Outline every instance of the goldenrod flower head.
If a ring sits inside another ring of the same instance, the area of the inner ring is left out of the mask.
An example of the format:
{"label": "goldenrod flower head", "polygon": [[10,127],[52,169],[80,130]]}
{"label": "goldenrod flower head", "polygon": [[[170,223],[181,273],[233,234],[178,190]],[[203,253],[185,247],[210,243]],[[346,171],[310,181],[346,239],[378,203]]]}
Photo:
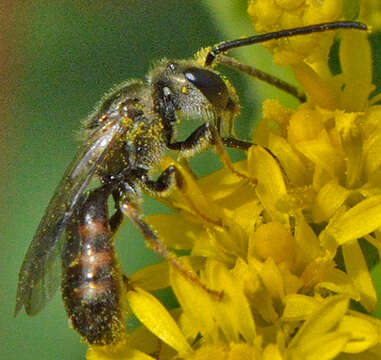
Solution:
{"label": "goldenrod flower head", "polygon": [[[334,359],[338,357],[352,359],[381,359],[381,321],[350,308],[350,302],[357,302],[370,313],[376,309],[377,296],[360,243],[366,241],[381,252],[381,106],[375,104],[378,99],[368,100],[373,89],[371,54],[366,36],[355,31],[343,31],[339,53],[342,72],[334,77],[321,56],[319,67],[299,60],[293,63],[294,73],[308,95],[308,101],[295,110],[287,109],[274,100],[264,102],[263,117],[254,134],[255,145],[248,150],[247,160],[234,164],[235,171],[257,181],[257,187],[225,168],[198,180],[172,159],[166,159],[163,168],[175,163],[185,180],[181,187],[162,200],[176,212],[146,218],[169,248],[189,252],[180,259],[189,272],[197,273],[202,283],[210,289],[224,291],[220,300],[195,284],[178,271],[164,263],[143,268],[130,278],[130,287],[125,295],[125,302],[143,325],[132,333],[125,342],[111,347],[93,348],[88,351],[87,359],[175,359],[272,359]],[[259,18],[278,8],[280,19],[287,19],[292,11],[320,12],[312,22],[333,20],[337,17],[326,18],[326,13],[340,13],[341,1],[276,0],[253,1],[249,5],[250,12],[262,6],[263,13]],[[180,307],[169,312],[149,291],[168,287],[172,287]],[[292,49],[290,57],[300,58],[299,50]],[[343,259],[345,269],[337,264],[338,253]],[[267,24],[263,23],[259,29],[268,31]],[[281,22],[279,27],[290,27]]]}
{"label": "goldenrod flower head", "polygon": [[[342,16],[343,10],[342,0],[249,0],[248,12],[255,26],[256,31],[261,32],[268,32],[299,27],[314,24],[339,20]],[[323,62],[327,60],[329,51],[334,38],[334,34],[329,32],[324,33],[313,34],[306,36],[277,40],[266,45],[274,54],[274,62],[283,65],[291,65],[305,60],[310,63]]]}

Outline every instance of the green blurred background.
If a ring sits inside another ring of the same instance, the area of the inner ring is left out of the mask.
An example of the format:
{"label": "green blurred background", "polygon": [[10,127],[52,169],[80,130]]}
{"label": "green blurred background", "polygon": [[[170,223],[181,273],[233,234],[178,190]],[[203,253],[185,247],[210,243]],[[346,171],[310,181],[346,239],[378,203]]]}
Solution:
{"label": "green blurred background", "polygon": [[[246,0],[224,1],[219,0],[199,1],[192,0],[76,1],[42,0],[27,2],[3,0],[0,6],[0,30],[3,35],[0,47],[2,84],[0,85],[2,124],[0,142],[1,189],[0,197],[3,208],[1,213],[0,290],[0,357],[4,359],[83,359],[85,350],[76,333],[69,328],[59,293],[36,318],[29,318],[23,312],[15,319],[13,314],[18,271],[30,241],[48,202],[76,150],[75,133],[79,127],[79,122],[92,110],[94,105],[110,87],[126,79],[144,77],[153,61],[162,58],[189,58],[201,47],[254,32],[249,23],[242,20],[241,13],[245,12]],[[117,237],[118,253],[126,273],[130,274],[143,266],[161,260],[144,247],[142,236],[128,223]],[[252,82],[235,73],[226,72],[238,89],[243,105],[243,115],[239,120],[237,134],[247,139],[253,120],[248,114],[259,113],[261,99],[275,93],[273,89],[261,84],[257,104],[247,101],[253,94]],[[258,60],[255,65],[281,75],[284,79],[292,79],[287,69],[277,69],[271,64],[270,56],[259,48],[241,51],[240,59],[249,63],[254,55]],[[199,173],[205,173],[219,165],[212,153],[199,155],[193,164]],[[152,201],[146,201],[145,214],[157,213],[157,205]],[[294,101],[275,90],[276,96],[292,105]],[[240,154],[232,153],[233,157],[238,158]],[[378,73],[376,82],[381,83]]]}

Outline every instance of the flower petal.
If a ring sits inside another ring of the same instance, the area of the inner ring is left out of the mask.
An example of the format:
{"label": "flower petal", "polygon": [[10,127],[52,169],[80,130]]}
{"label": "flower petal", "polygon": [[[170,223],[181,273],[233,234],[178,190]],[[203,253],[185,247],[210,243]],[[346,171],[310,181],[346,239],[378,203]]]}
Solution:
{"label": "flower petal", "polygon": [[362,352],[375,345],[380,341],[381,332],[380,331],[381,329],[377,327],[370,322],[353,316],[345,315],[339,326],[338,331],[346,332],[350,334],[350,339],[343,350],[344,352],[351,353],[358,353]]}
{"label": "flower petal", "polygon": [[163,305],[153,296],[147,292],[139,288],[134,288],[136,289],[127,292],[126,296],[129,304],[132,310],[138,319],[153,333],[164,342],[166,343],[175,349],[182,355],[192,352],[192,350],[181,331],[174,320]]}
{"label": "flower petal", "polygon": [[[232,192],[236,191],[237,187],[242,181],[238,176],[233,173],[228,169],[223,168],[219,170],[201,178],[197,182],[198,185],[202,190],[211,200],[216,201],[220,199],[223,199],[231,195]],[[234,163],[234,168],[241,173],[247,172],[247,163],[248,162],[244,161]]]}
{"label": "flower petal", "polygon": [[374,312],[376,309],[378,301],[377,294],[362,251],[357,240],[347,242],[342,245],[342,248],[345,265],[346,270],[360,294],[360,303],[370,312]]}
{"label": "flower petal", "polygon": [[179,250],[188,250],[192,248],[195,240],[203,229],[202,225],[190,221],[183,216],[172,214],[157,214],[159,215],[149,216],[144,219],[158,232],[159,239],[163,239],[167,247]]}
{"label": "flower petal", "polygon": [[138,287],[142,288],[147,291],[151,291],[166,288],[170,286],[169,281],[169,275],[168,264],[169,263],[165,262],[160,263],[144,267],[133,274],[129,279],[130,282],[133,287]]}
{"label": "flower petal", "polygon": [[[292,348],[302,348],[307,347],[311,344],[315,343],[317,338],[318,339],[339,324],[348,308],[349,302],[347,297],[336,295],[338,296],[332,296],[326,299],[320,306],[307,320],[302,326],[297,334],[292,340],[289,347]],[[336,341],[333,338],[332,341]],[[341,345],[341,340],[339,342]]]}
{"label": "flower petal", "polygon": [[[372,61],[370,45],[367,36],[369,34],[354,30],[348,30],[342,33],[340,48],[340,61],[344,77],[345,87],[342,92],[341,105],[347,112],[363,111],[367,105],[369,94],[375,88],[372,84]],[[352,51],[355,47],[356,51]]]}
{"label": "flower petal", "polygon": [[308,173],[305,165],[291,146],[287,140],[282,137],[270,134],[269,139],[269,147],[274,154],[280,162],[286,173],[291,183],[301,186],[306,184],[311,177]]}
{"label": "flower petal", "polygon": [[282,316],[282,321],[295,321],[306,320],[313,312],[317,310],[320,304],[316,299],[309,296],[298,294],[291,294],[286,296],[283,300],[285,307]]}
{"label": "flower petal", "polygon": [[[204,334],[207,338],[215,336],[217,332],[213,316],[215,304],[218,300],[212,297],[203,289],[193,283],[182,274],[171,267],[170,270],[170,277],[172,288],[181,307],[186,315],[193,325],[193,327]],[[189,271],[191,270],[184,261],[182,265],[186,266]],[[203,283],[207,286],[210,284],[205,282]],[[221,289],[213,289],[216,290],[223,290]]]}
{"label": "flower petal", "polygon": [[328,220],[340,206],[341,206],[351,193],[351,191],[339,185],[334,181],[328,183],[321,188],[317,196],[312,210],[314,222],[319,223]]}
{"label": "flower petal", "polygon": [[350,276],[349,276],[343,271],[339,269],[331,267],[327,267],[326,271],[321,275],[320,279],[321,281],[314,287],[317,292],[325,293],[327,289],[328,290],[340,294],[344,295],[359,302],[360,298],[360,295],[357,289],[356,289]]}
{"label": "flower petal", "polygon": [[325,334],[316,337],[312,337],[308,342],[304,342],[298,346],[294,351],[293,347],[291,353],[292,354],[291,359],[315,360],[317,359],[322,360],[330,360],[335,358],[339,353],[343,351],[347,342],[348,342],[349,334],[342,332],[333,332]]}
{"label": "flower petal", "polygon": [[381,195],[379,195],[363,200],[340,216],[331,221],[326,228],[320,235],[320,238],[323,244],[330,241],[330,238],[335,240],[338,245],[340,245],[352,240],[360,238],[368,234],[381,226]]}
{"label": "flower petal", "polygon": [[326,130],[322,130],[315,139],[306,141],[301,141],[295,145],[297,149],[311,161],[315,166],[323,169],[329,174],[332,179],[337,177],[342,166],[342,159],[338,155],[338,149],[334,147],[332,143]]}
{"label": "flower petal", "polygon": [[86,360],[119,360],[123,359],[136,360],[154,360],[154,358],[138,350],[129,348],[123,343],[118,345],[111,348],[111,346],[94,347],[90,347],[86,354]]}
{"label": "flower petal", "polygon": [[273,220],[277,220],[283,224],[288,223],[288,216],[280,212],[277,208],[277,203],[279,199],[287,194],[284,176],[276,159],[266,150],[259,146],[251,147],[248,153],[248,164],[249,176],[258,180],[258,184],[256,188],[256,192],[258,197],[267,211],[268,211]]}
{"label": "flower petal", "polygon": [[302,214],[298,213],[295,217],[295,226],[294,235],[296,251],[295,252],[295,264],[296,270],[301,272],[307,266],[314,260],[323,254],[322,248],[321,248],[319,240],[317,236]]}
{"label": "flower petal", "polygon": [[230,341],[238,341],[240,337],[244,338],[246,342],[251,343],[254,341],[256,333],[255,324],[249,304],[245,295],[242,282],[237,280],[234,275],[234,274],[221,264],[214,261],[208,261],[205,272],[205,276],[210,278],[212,286],[224,290],[224,296],[221,301],[215,304],[215,314],[217,323],[226,334],[234,330],[234,334],[230,335]]}
{"label": "flower petal", "polygon": [[335,109],[338,101],[338,94],[336,88],[332,86],[332,83],[321,77],[308,65],[301,62],[293,66],[294,73],[296,78],[305,90],[309,96],[311,102],[316,104],[316,106],[326,109]]}

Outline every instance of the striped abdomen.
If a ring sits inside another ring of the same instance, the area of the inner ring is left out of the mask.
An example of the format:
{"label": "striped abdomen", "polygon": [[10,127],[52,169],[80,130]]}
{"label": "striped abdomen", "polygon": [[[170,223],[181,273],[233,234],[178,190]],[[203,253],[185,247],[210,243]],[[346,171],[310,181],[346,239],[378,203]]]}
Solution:
{"label": "striped abdomen", "polygon": [[72,216],[66,230],[67,239],[62,253],[63,267],[62,293],[67,313],[72,325],[89,344],[104,345],[112,343],[121,339],[125,333],[125,326],[120,307],[121,279],[120,269],[115,257],[113,242],[108,220],[107,203],[107,195],[101,188],[91,192],[87,198],[79,208]]}

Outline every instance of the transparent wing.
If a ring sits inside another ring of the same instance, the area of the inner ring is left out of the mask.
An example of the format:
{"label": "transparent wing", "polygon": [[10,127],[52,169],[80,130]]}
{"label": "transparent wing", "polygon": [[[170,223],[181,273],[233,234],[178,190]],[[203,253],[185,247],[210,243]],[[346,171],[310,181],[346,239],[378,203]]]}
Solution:
{"label": "transparent wing", "polygon": [[104,126],[95,132],[89,139],[85,145],[78,153],[66,171],[51,200],[40,223],[27,252],[19,274],[19,278],[16,302],[15,315],[25,306],[25,310],[28,315],[36,315],[53,296],[59,285],[61,243],[62,234],[73,211],[77,205],[96,170],[102,163],[106,155],[127,129],[123,129],[121,117],[107,121]]}

